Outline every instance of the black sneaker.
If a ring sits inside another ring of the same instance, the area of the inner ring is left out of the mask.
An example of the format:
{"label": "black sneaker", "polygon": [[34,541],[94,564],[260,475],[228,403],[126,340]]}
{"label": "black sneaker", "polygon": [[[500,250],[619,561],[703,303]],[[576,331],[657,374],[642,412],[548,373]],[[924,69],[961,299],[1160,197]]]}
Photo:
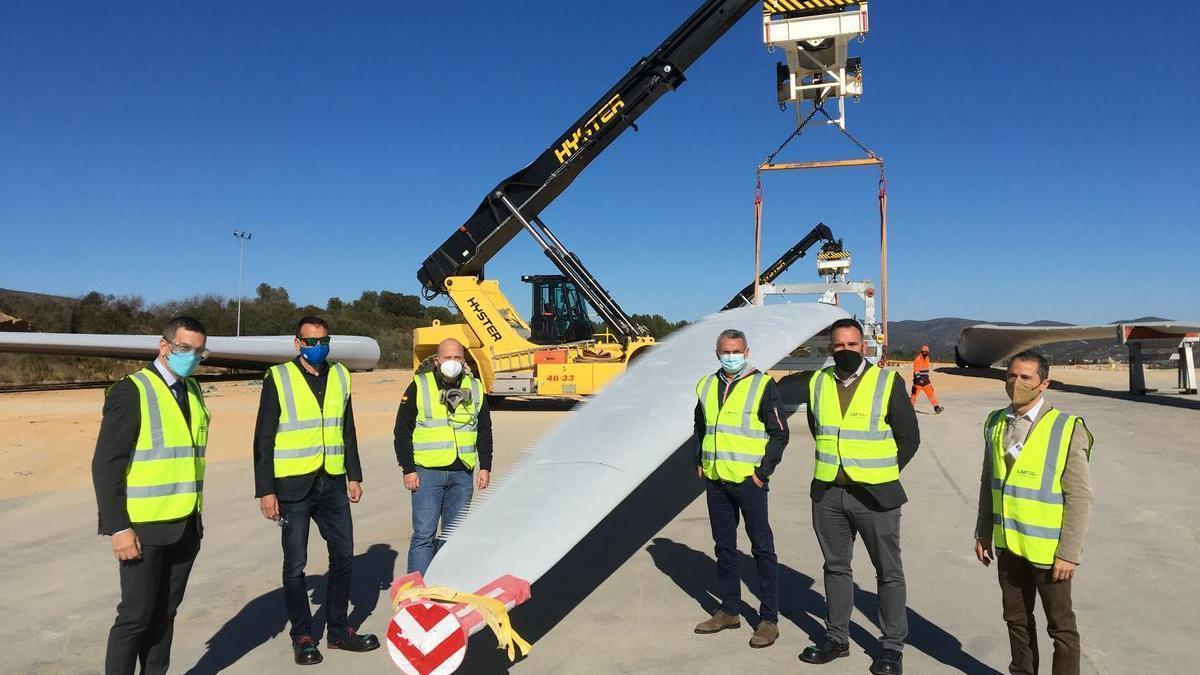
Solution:
{"label": "black sneaker", "polygon": [[332,650],[337,649],[355,652],[365,652],[374,650],[381,647],[377,637],[372,634],[357,634],[353,628],[348,628],[340,635],[330,634],[327,641],[327,647]]}
{"label": "black sneaker", "polygon": [[299,665],[314,665],[322,662],[323,657],[316,644],[313,638],[308,636],[303,636],[293,643],[295,663]]}

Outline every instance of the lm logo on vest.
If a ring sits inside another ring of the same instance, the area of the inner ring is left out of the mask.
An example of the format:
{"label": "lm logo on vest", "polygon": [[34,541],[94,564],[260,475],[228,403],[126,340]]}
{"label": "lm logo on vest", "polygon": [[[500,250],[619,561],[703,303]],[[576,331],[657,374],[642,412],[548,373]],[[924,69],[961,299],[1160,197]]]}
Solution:
{"label": "lm logo on vest", "polygon": [[864,418],[868,417],[868,413],[860,411],[852,411],[845,416],[848,418]]}
{"label": "lm logo on vest", "polygon": [[1017,469],[1016,474],[1020,476],[1027,477],[1036,478],[1038,475],[1036,471],[1027,468]]}

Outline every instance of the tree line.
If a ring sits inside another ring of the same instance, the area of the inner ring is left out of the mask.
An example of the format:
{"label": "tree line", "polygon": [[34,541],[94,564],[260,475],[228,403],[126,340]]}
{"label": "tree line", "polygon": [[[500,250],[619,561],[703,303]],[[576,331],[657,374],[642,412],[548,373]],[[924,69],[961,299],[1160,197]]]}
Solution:
{"label": "tree line", "polygon": [[[418,296],[383,290],[364,291],[357,299],[328,298],[324,306],[296,304],[285,287],[259,283],[252,298],[243,299],[241,311],[241,335],[291,335],[300,316],[311,314],[326,318],[335,334],[368,336],[378,341],[381,351],[380,367],[410,367],[412,359],[412,330],[430,324],[435,320],[449,324],[463,319],[449,307],[425,305]],[[0,310],[28,321],[39,332],[118,334],[156,334],[171,317],[185,313],[202,321],[211,335],[235,335],[237,330],[237,300],[212,294],[152,304],[137,296],[116,296],[93,291],[77,299],[27,293],[0,291]],[[1,355],[9,358],[0,358],[0,382],[60,380],[56,373],[64,369],[53,358],[28,355]],[[657,314],[635,314],[632,318],[658,339],[685,325],[686,321],[672,322]],[[103,379],[117,363],[100,359],[81,359],[65,362],[87,370],[95,379]]]}

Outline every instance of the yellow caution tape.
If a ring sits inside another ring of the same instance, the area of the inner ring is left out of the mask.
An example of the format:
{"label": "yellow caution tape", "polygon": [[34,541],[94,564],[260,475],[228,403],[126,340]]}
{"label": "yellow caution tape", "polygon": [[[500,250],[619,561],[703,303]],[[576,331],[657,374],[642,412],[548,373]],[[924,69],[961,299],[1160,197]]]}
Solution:
{"label": "yellow caution tape", "polygon": [[415,587],[409,582],[397,590],[392,603],[394,613],[405,601],[425,599],[455,604],[460,603],[466,604],[481,615],[496,636],[499,649],[506,650],[510,662],[515,661],[517,649],[523,657],[531,651],[531,645],[520,636],[512,626],[505,603],[490,597],[459,592],[447,586],[424,587]]}

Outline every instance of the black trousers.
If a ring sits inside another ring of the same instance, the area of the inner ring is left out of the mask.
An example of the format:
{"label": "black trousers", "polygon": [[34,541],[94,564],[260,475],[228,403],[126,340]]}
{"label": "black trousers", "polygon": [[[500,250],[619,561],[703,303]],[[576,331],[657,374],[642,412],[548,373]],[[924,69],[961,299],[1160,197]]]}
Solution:
{"label": "black trousers", "polygon": [[774,623],[778,622],[778,566],[768,514],[768,487],[759,488],[750,477],[738,484],[706,479],[706,495],[717,560],[717,585],[723,609],[733,616],[739,615],[741,582],[738,563],[737,530],[740,516],[745,518],[746,531],[751,543],[751,553],[755,561],[760,591],[759,619]]}
{"label": "black trousers", "polygon": [[174,621],[177,610],[183,599],[189,575],[200,546],[200,534],[193,517],[189,521],[178,541],[165,545],[143,544],[141,560],[119,562],[121,599],[117,609],[117,618],[109,634],[105,665],[105,675],[132,675],[139,662],[144,675],[161,675],[168,671]]}
{"label": "black trousers", "polygon": [[328,634],[341,636],[346,631],[353,555],[353,529],[345,475],[331,476],[321,471],[306,497],[298,501],[279,502],[281,513],[288,521],[282,532],[284,596],[291,625],[290,634],[294,644],[301,637],[312,636],[312,619],[304,571],[307,560],[310,520],[316,522],[320,533],[326,541],[329,555],[329,568],[325,602]]}

